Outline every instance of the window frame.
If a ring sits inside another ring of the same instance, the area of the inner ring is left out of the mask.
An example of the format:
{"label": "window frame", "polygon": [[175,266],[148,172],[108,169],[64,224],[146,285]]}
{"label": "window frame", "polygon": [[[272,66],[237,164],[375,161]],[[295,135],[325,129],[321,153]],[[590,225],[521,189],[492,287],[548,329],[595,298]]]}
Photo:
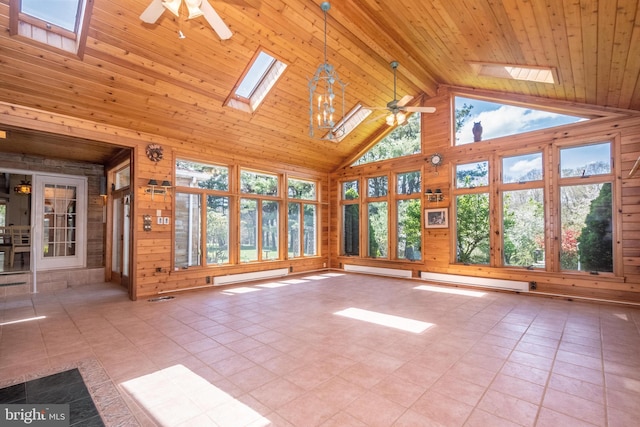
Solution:
{"label": "window frame", "polygon": [[[238,264],[239,249],[233,250],[229,249],[229,255],[228,262],[224,263],[207,263],[207,205],[209,196],[218,197],[227,197],[229,207],[228,238],[230,246],[234,242],[240,242],[236,229],[239,214],[238,205],[238,198],[234,193],[235,175],[236,167],[229,164],[210,162],[205,163],[199,160],[193,160],[186,157],[176,157],[173,162],[173,172],[175,185],[173,189],[175,199],[178,194],[198,195],[200,199],[199,216],[200,214],[200,234],[199,259],[198,264],[186,266],[187,269],[202,268],[216,268]],[[227,177],[227,190],[211,189],[179,185],[180,181],[176,179],[177,175],[177,164],[181,161],[199,164],[199,165],[215,167],[226,168],[228,172]],[[172,235],[172,239],[174,251],[172,258],[173,269],[184,266],[178,266],[176,262],[175,246],[177,241],[175,233],[177,228],[174,223],[174,228]],[[177,218],[177,214],[174,200],[174,222]]]}
{"label": "window frame", "polygon": [[[615,159],[620,157],[620,134],[584,139],[573,139],[556,143],[552,148],[553,156],[557,160],[554,165],[556,170],[551,185],[557,189],[555,196],[558,202],[553,205],[554,214],[557,219],[554,231],[554,248],[552,261],[554,266],[553,272],[557,273],[587,276],[593,274],[588,271],[562,269],[560,260],[562,239],[561,196],[561,187],[567,187],[581,185],[610,183],[612,196],[611,216],[612,230],[612,272],[600,271],[596,273],[601,277],[621,277],[623,270],[623,257],[621,245],[622,239],[622,232],[620,224],[620,213],[614,206],[621,206],[620,183],[616,176],[617,165]],[[607,142],[610,144],[610,172],[606,174],[580,176],[560,177],[561,169],[561,159],[560,150],[583,146],[596,145]]]}
{"label": "window frame", "polygon": [[[286,185],[287,189],[286,194],[286,221],[285,225],[286,233],[286,259],[298,259],[303,258],[316,257],[320,255],[320,249],[318,240],[319,236],[319,231],[318,227],[320,219],[319,198],[319,184],[318,180],[297,177],[289,174],[286,178]],[[290,227],[289,220],[289,209],[290,205],[297,205],[299,216],[299,240],[298,255],[290,255],[289,250]],[[306,243],[305,236],[305,205],[313,206],[315,210],[314,243],[314,254],[305,254]],[[312,199],[291,197],[289,194],[290,180],[302,182],[311,183],[314,185],[314,198]]]}

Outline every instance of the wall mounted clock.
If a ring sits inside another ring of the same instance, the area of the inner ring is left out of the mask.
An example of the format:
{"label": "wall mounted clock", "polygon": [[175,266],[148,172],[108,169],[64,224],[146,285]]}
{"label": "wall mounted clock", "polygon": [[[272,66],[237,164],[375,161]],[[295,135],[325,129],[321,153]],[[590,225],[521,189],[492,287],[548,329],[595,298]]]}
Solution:
{"label": "wall mounted clock", "polygon": [[148,158],[152,161],[157,162],[163,159],[163,149],[161,145],[157,144],[149,144],[146,148],[146,154]]}
{"label": "wall mounted clock", "polygon": [[442,164],[442,156],[438,153],[433,153],[435,154],[431,155],[430,160],[431,164],[436,167]]}

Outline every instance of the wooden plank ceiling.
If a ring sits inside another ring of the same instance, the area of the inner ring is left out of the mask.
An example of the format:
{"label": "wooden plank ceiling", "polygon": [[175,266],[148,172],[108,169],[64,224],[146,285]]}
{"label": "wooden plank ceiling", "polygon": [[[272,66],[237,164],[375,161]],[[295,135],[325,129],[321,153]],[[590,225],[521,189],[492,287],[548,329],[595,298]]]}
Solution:
{"label": "wooden plank ceiling", "polygon": [[[173,138],[188,143],[213,146],[224,151],[267,160],[272,159],[325,172],[331,171],[368,143],[369,137],[384,125],[384,118],[365,122],[338,144],[308,137],[308,79],[323,60],[324,22],[319,0],[208,0],[234,33],[230,40],[221,41],[203,18],[187,21],[165,12],[155,25],[143,24],[138,17],[152,0],[95,0],[83,59],[60,53],[9,35],[9,0],[0,0],[0,100]],[[347,109],[358,103],[382,107],[393,98],[393,75],[388,63],[398,60],[398,98],[408,94],[427,103],[441,85],[488,89],[596,105],[640,110],[640,9],[638,0],[395,0],[335,0],[328,14],[328,58],[347,85],[346,96]],[[262,47],[289,66],[254,115],[222,106],[258,48]],[[468,61],[555,67],[561,81],[555,85],[475,76]],[[178,39],[177,30],[182,30],[186,39]]]}

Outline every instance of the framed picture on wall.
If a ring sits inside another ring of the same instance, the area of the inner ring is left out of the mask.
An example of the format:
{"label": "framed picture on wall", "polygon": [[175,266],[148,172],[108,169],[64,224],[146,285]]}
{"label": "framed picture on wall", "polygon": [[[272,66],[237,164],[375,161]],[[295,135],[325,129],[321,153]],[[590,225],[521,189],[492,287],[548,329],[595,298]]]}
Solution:
{"label": "framed picture on wall", "polygon": [[425,209],[425,216],[424,214],[425,222],[425,228],[448,228],[448,208],[444,207],[445,208]]}

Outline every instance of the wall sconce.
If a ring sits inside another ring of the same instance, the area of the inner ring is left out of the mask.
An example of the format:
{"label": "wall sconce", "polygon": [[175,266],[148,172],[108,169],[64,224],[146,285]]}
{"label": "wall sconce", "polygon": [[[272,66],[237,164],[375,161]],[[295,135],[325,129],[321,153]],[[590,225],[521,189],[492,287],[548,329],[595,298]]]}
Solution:
{"label": "wall sconce", "polygon": [[444,196],[442,193],[441,189],[435,189],[435,193],[430,189],[426,189],[425,194],[429,203],[435,202],[439,202],[444,200]]}
{"label": "wall sconce", "polygon": [[[164,194],[164,199],[166,202],[166,196],[168,192],[171,187],[171,183],[167,180],[163,180],[161,184],[158,184],[158,181],[154,179],[150,179],[148,183],[148,187],[145,191],[146,193],[151,194],[151,199],[153,200],[155,194]],[[155,187],[162,187],[158,188]]]}

